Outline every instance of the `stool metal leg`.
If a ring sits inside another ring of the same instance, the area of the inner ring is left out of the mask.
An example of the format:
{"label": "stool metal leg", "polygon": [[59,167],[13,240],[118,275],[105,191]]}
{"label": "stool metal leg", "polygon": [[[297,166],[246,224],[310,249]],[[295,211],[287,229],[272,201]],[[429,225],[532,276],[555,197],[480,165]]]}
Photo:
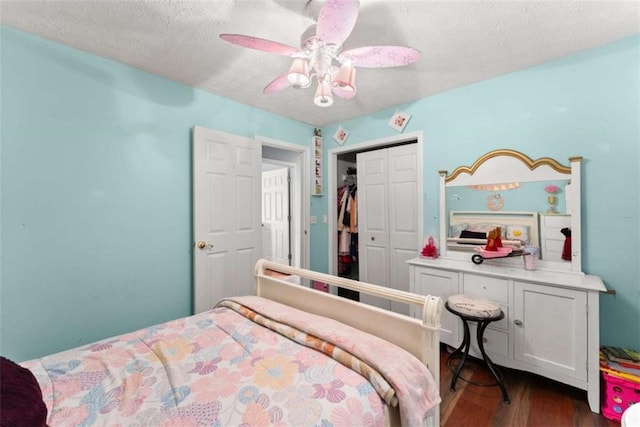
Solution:
{"label": "stool metal leg", "polygon": [[484,350],[483,339],[484,332],[486,328],[490,322],[484,321],[479,323],[477,330],[477,340],[480,351],[486,364],[496,381],[496,384],[500,387],[504,402],[511,403],[509,398],[505,387],[503,383],[503,379],[502,375],[498,375],[497,369],[489,357]]}
{"label": "stool metal leg", "polygon": [[458,378],[463,366],[465,363],[468,356],[470,345],[470,332],[468,324],[466,320],[462,319],[463,324],[464,328],[464,338],[462,344],[449,356],[447,364],[455,357],[458,357],[462,352],[462,357],[457,366],[451,381],[450,390],[455,392],[455,386]]}

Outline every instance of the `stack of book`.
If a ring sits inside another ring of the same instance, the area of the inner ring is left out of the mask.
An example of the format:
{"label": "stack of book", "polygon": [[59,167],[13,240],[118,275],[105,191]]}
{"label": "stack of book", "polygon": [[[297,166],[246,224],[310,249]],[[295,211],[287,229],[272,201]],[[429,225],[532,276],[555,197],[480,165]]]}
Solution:
{"label": "stack of book", "polygon": [[640,352],[631,349],[609,346],[601,346],[601,353],[605,358],[609,368],[619,372],[624,373],[636,378],[636,381],[640,382]]}

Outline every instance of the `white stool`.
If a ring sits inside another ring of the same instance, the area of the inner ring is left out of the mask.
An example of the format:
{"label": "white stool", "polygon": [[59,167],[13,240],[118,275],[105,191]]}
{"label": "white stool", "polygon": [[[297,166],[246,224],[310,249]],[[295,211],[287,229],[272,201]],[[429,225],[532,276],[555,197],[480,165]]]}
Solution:
{"label": "white stool", "polygon": [[636,403],[629,407],[623,412],[621,420],[621,427],[640,427],[640,403],[636,402]]}
{"label": "white stool", "polygon": [[[451,391],[455,391],[455,385],[458,378],[471,384],[482,386],[493,386],[497,385],[500,387],[504,401],[510,403],[506,389],[503,383],[503,375],[492,362],[484,350],[483,341],[483,335],[486,328],[491,322],[503,319],[504,315],[501,309],[500,305],[492,301],[462,294],[450,296],[445,304],[446,309],[457,316],[462,320],[464,328],[464,338],[462,344],[447,358],[447,365],[454,373],[450,387]],[[461,370],[467,359],[470,346],[470,332],[468,324],[470,321],[477,322],[477,343],[485,363],[495,380],[495,383],[485,384],[479,384],[460,377]],[[450,364],[456,357],[461,359],[454,371]]]}

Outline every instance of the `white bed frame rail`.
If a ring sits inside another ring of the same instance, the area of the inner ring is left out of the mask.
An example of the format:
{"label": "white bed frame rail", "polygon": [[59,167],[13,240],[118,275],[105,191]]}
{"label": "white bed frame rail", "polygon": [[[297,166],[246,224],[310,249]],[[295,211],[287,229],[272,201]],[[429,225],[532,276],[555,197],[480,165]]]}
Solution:
{"label": "white bed frame rail", "polygon": [[[439,390],[440,364],[439,329],[443,303],[439,297],[419,295],[358,281],[280,264],[261,259],[257,263],[255,269],[255,283],[257,295],[318,315],[331,318],[386,340],[408,351],[424,363],[432,373]],[[422,314],[421,320],[303,286],[297,285],[282,279],[266,274],[267,270],[298,276],[302,278],[348,289],[365,294],[422,307]],[[427,420],[426,425],[439,426],[439,408],[436,408],[432,416]],[[392,425],[398,424],[398,414],[395,410],[390,419]]]}

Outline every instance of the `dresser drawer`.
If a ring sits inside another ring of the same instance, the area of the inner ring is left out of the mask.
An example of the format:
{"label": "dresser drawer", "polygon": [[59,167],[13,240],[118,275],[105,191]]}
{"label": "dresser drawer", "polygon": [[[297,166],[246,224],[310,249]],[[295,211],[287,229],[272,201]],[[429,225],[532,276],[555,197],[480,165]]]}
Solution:
{"label": "dresser drawer", "polygon": [[465,273],[463,277],[463,292],[468,295],[488,299],[499,303],[508,304],[508,280]]}

